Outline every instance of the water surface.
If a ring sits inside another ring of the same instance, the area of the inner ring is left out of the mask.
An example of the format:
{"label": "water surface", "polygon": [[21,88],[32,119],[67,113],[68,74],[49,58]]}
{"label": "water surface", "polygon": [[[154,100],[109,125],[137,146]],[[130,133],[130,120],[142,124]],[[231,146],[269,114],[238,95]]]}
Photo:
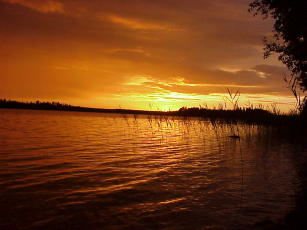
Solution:
{"label": "water surface", "polygon": [[[215,126],[208,122],[197,119],[172,118],[94,113],[21,110],[10,110],[0,109],[0,229],[246,229],[258,222],[265,220],[277,221],[296,208],[301,182],[298,175],[300,169],[294,156],[306,155],[306,148],[274,137],[262,127],[242,125],[221,125]],[[240,139],[228,138],[234,134],[240,134]]]}

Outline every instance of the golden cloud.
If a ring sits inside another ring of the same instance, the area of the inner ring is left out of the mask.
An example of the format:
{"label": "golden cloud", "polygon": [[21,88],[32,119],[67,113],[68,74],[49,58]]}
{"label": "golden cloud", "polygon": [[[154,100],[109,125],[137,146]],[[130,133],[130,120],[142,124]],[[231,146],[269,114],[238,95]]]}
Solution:
{"label": "golden cloud", "polygon": [[117,24],[126,27],[130,29],[137,30],[144,30],[171,31],[178,31],[183,30],[174,26],[156,23],[151,22],[147,22],[143,20],[140,19],[123,17],[117,15],[113,15],[111,14],[106,17],[107,20],[115,24]]}

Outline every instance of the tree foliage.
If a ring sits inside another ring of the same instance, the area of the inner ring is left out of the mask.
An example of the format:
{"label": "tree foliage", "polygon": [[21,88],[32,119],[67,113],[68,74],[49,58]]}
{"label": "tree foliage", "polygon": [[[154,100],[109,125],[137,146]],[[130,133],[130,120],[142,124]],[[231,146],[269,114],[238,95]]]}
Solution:
{"label": "tree foliage", "polygon": [[249,6],[249,11],[254,13],[254,15],[259,14],[264,16],[264,18],[271,17],[274,19],[273,32],[273,38],[270,42],[267,38],[264,39],[265,47],[264,58],[268,57],[272,53],[277,53],[279,56],[279,60],[285,64],[292,73],[291,83],[293,88],[299,86],[304,93],[307,89],[307,0],[253,0]]}

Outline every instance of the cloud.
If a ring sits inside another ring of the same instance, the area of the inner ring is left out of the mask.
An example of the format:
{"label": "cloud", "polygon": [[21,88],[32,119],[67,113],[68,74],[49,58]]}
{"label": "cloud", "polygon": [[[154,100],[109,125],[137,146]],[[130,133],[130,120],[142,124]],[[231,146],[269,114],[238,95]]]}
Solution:
{"label": "cloud", "polygon": [[[198,99],[208,95],[225,93],[227,88],[238,89],[246,94],[277,95],[285,96],[290,94],[282,79],[285,68],[280,67],[275,59],[262,60],[262,37],[271,31],[271,22],[252,17],[247,11],[249,0],[223,0],[212,1],[206,0],[133,0],[125,1],[117,0],[109,1],[93,0],[89,1],[81,0],[0,0],[0,48],[3,55],[0,57],[1,79],[5,84],[0,85],[1,96],[15,97],[14,95],[35,97],[48,96],[68,97],[77,100],[84,97],[105,98],[133,95],[144,99],[144,95],[170,94],[175,93],[182,95],[197,95]],[[42,93],[44,87],[48,88]]]}
{"label": "cloud", "polygon": [[156,78],[152,76],[143,76],[141,77],[137,76],[129,80],[128,85],[133,85],[142,88],[146,87],[159,90],[173,92],[189,94],[198,94],[207,95],[215,93],[227,93],[227,89],[238,90],[242,93],[253,94],[282,95],[289,95],[290,93],[289,89],[287,89],[285,84],[279,79],[278,75],[274,76],[269,76],[266,78],[261,78],[259,72],[246,70],[244,71],[230,72],[215,70],[210,72],[211,77],[206,80],[203,78],[197,81],[191,81],[191,77],[184,78],[180,77],[171,78],[168,80],[162,80],[166,78]]}
{"label": "cloud", "polygon": [[53,0],[43,0],[45,1],[39,0],[1,0],[12,4],[18,4],[29,8],[43,13],[64,13],[64,7],[63,3]]}
{"label": "cloud", "polygon": [[180,29],[169,25],[154,23],[143,21],[139,19],[122,17],[117,15],[109,15],[105,18],[108,20],[113,23],[118,24],[125,27],[136,30],[148,30],[167,31],[177,31]]}

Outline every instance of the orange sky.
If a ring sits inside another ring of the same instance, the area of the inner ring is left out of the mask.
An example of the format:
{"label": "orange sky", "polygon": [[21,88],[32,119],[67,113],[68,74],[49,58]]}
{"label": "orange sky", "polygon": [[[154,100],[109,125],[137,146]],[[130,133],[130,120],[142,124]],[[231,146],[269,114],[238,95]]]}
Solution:
{"label": "orange sky", "polygon": [[283,80],[287,71],[274,56],[263,61],[262,46],[263,35],[270,35],[272,25],[270,20],[263,20],[259,17],[254,17],[247,11],[249,0],[112,0],[0,0],[0,79],[0,98],[23,100],[37,100],[58,101],[78,105],[105,108],[155,109],[172,110],[185,106],[195,106],[207,104],[213,106],[223,102],[227,89],[241,91],[240,104],[245,105],[250,102],[256,105],[260,103],[265,105],[275,103],[284,111],[293,108],[294,99]]}

